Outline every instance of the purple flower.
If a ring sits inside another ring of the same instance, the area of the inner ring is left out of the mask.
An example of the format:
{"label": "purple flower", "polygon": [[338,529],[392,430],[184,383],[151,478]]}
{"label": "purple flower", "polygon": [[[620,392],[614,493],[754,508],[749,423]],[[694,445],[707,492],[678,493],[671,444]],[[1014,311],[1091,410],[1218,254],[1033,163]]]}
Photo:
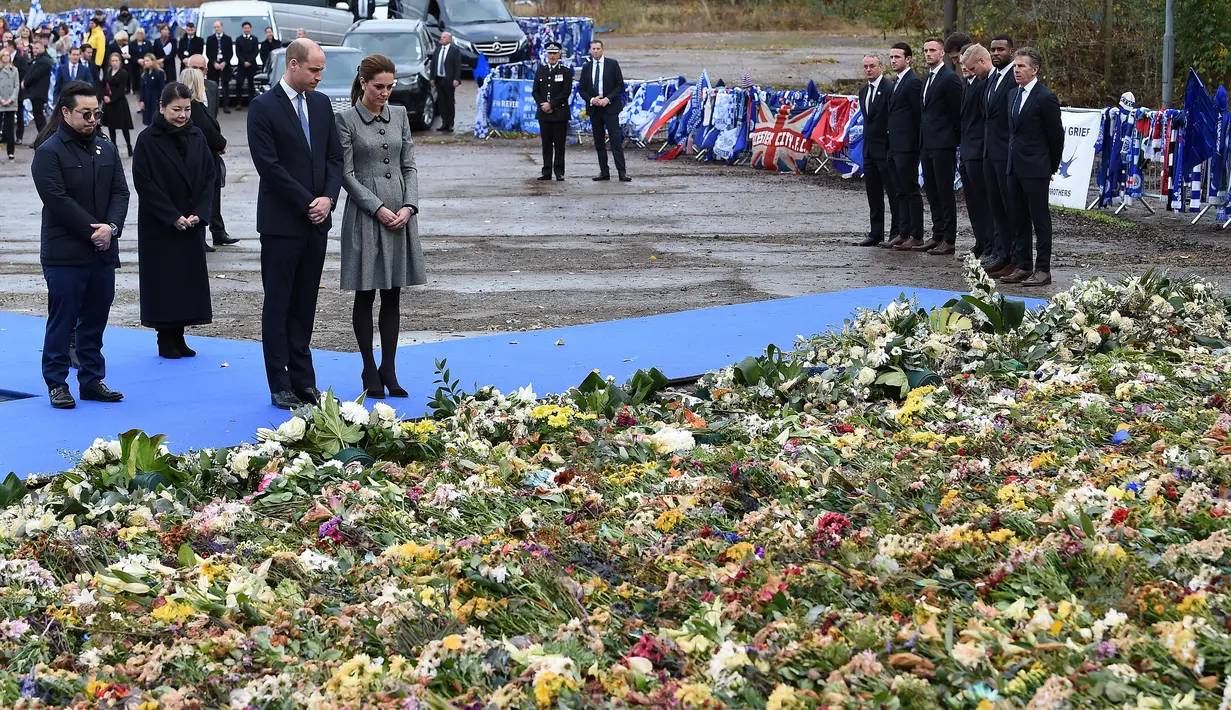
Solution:
{"label": "purple flower", "polygon": [[1097,644],[1095,651],[1097,658],[1103,660],[1114,657],[1117,653],[1117,648],[1115,643],[1110,641],[1104,641]]}
{"label": "purple flower", "polygon": [[31,698],[35,697],[37,690],[37,685],[32,672],[31,675],[22,677],[19,683],[19,687],[22,698]]}
{"label": "purple flower", "polygon": [[340,517],[336,516],[321,524],[319,528],[319,533],[321,537],[327,537],[337,542],[342,542],[343,538],[339,530],[341,521]]}

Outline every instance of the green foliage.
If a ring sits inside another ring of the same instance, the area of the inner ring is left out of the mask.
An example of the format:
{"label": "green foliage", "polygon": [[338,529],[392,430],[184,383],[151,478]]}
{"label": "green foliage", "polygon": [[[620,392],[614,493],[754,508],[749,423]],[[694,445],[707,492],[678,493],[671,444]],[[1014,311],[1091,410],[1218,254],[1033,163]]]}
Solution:
{"label": "green foliage", "polygon": [[1177,102],[1182,98],[1186,77],[1185,67],[1194,66],[1211,92],[1219,85],[1231,84],[1231,4],[1223,0],[1177,0],[1174,7],[1176,50],[1176,84],[1174,90]]}
{"label": "green foliage", "polygon": [[609,419],[613,418],[620,409],[626,406],[637,406],[665,387],[669,381],[667,377],[655,367],[648,370],[637,370],[625,385],[617,386],[603,378],[598,372],[591,372],[571,394],[574,402],[580,410],[597,414]]}
{"label": "green foliage", "polygon": [[446,419],[454,413],[458,404],[463,398],[465,394],[459,386],[459,380],[450,378],[450,372],[447,367],[447,359],[437,359],[435,363],[436,378],[433,382],[437,387],[433,396],[428,403],[428,407],[432,412],[432,416],[437,419]]}
{"label": "green foliage", "polygon": [[339,402],[330,389],[321,399],[320,406],[312,411],[314,427],[308,432],[308,438],[324,459],[332,458],[344,447],[357,444],[364,439],[364,430],[362,426],[345,421],[341,416]]}
{"label": "green foliage", "polygon": [[804,375],[803,364],[772,344],[767,347],[764,355],[756,357],[747,357],[734,366],[734,381],[749,388],[764,385],[770,388],[779,402],[797,410],[801,409],[803,402],[798,392],[792,392],[793,385]]}
{"label": "green foliage", "polygon": [[0,486],[0,509],[6,508],[21,501],[28,494],[28,490],[24,482],[17,478],[15,473],[10,472],[3,482]]}

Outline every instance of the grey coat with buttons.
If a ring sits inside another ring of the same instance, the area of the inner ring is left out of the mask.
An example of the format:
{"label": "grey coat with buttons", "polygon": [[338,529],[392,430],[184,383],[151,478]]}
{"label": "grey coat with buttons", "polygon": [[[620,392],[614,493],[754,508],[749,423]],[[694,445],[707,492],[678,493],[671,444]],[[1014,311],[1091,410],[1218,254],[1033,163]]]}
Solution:
{"label": "grey coat with buttons", "polygon": [[405,107],[386,104],[379,115],[374,115],[361,102],[337,116],[337,124],[344,155],[343,185],[347,194],[342,226],[341,247],[341,288],[345,290],[367,290],[386,289],[426,283],[425,269],[416,216],[412,216],[407,225],[396,231],[388,229],[375,215],[382,206],[395,214],[405,205],[418,210],[418,183],[411,132]]}
{"label": "grey coat with buttons", "polygon": [[7,105],[0,105],[0,113],[15,112],[18,110],[18,102],[20,87],[20,78],[19,73],[16,67],[11,65],[0,68],[0,99],[6,99],[12,102]]}

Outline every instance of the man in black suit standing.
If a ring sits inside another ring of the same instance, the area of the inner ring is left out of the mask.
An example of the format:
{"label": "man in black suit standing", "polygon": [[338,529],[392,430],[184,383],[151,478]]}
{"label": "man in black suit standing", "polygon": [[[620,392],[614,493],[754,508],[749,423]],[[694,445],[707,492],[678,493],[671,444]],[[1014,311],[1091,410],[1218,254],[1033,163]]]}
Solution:
{"label": "man in black suit standing", "polygon": [[[185,34],[181,36],[177,44],[176,55],[181,69],[188,65],[188,60],[191,56],[204,54],[205,49],[204,42],[196,33],[195,23],[189,21],[185,26]],[[167,81],[171,82],[171,76],[167,75]]]}
{"label": "man in black suit standing", "polygon": [[292,42],[285,51],[286,69],[281,81],[251,101],[247,122],[250,153],[260,179],[257,198],[257,229],[260,235],[263,289],[262,341],[272,405],[290,410],[304,403],[316,404],[319,400],[310,346],[332,212],[338,199],[342,181],[343,153],[330,99],[315,92],[325,66],[325,54],[316,43],[303,37]]}
{"label": "man in black suit standing", "polygon": [[230,113],[229,91],[232,73],[231,61],[234,55],[233,39],[228,35],[224,34],[224,27],[222,21],[214,21],[213,26],[214,33],[206,41],[206,56],[209,64],[207,77],[219,85],[221,110],[225,113]]}
{"label": "man in black suit standing", "polygon": [[356,22],[363,20],[369,20],[374,18],[375,0],[351,0],[350,5],[353,17]]}
{"label": "man in black suit standing", "polygon": [[[252,34],[252,24],[245,20],[242,24],[242,34],[234,40],[234,50],[238,62],[235,86],[235,99],[241,106],[246,105],[255,96],[254,79],[259,61],[260,44],[256,36]],[[247,84],[246,103],[244,99],[244,83]]]}
{"label": "man in black suit standing", "polygon": [[883,76],[884,66],[878,54],[866,54],[863,58],[863,67],[867,83],[860,91],[858,99],[861,112],[864,118],[863,149],[864,167],[864,181],[870,209],[870,232],[863,241],[855,242],[856,246],[868,247],[878,245],[885,239],[884,220],[884,206],[886,193],[888,195],[891,218],[889,239],[893,240],[899,233],[899,220],[898,189],[896,176],[890,168],[888,158],[888,117],[890,97],[894,85]]}
{"label": "man in black suit standing", "polygon": [[559,62],[562,47],[559,42],[551,41],[545,47],[547,62],[536,70],[532,93],[537,106],[536,117],[539,123],[543,155],[542,175],[537,179],[544,181],[552,180],[553,169],[556,181],[564,181],[565,154],[570,113],[569,103],[574,75],[572,69]]}
{"label": "man in black suit standing", "polygon": [[888,117],[888,162],[896,183],[899,214],[899,232],[897,237],[885,242],[880,246],[906,251],[923,244],[923,205],[919,187],[921,105],[920,98],[922,82],[911,69],[912,51],[908,44],[899,41],[890,48],[890,66],[899,75],[890,94]]}
{"label": "man in black suit standing", "polygon": [[441,120],[440,132],[452,133],[455,114],[455,90],[460,85],[461,63],[460,51],[452,45],[452,34],[446,31],[441,34],[439,45],[432,57],[433,77],[431,84],[437,91],[436,107]]}
{"label": "man in black suit standing", "polygon": [[987,82],[993,68],[990,54],[986,48],[978,44],[972,44],[964,50],[961,59],[962,68],[967,77],[962,102],[961,124],[960,167],[964,195],[975,241],[972,252],[977,258],[992,252],[991,246],[994,236],[994,225],[991,218],[983,161],[986,128],[984,103]]}
{"label": "man in black suit standing", "polygon": [[590,45],[591,58],[583,67],[578,90],[587,107],[601,173],[593,179],[597,181],[610,180],[606,141],[608,135],[611,140],[611,149],[620,182],[632,182],[627,173],[622,144],[623,139],[618,116],[622,109],[622,95],[625,85],[620,67],[615,60],[604,57],[603,42],[594,39]]}
{"label": "man in black suit standing", "polygon": [[[1023,47],[1014,53],[1014,75],[1018,88],[1010,95],[1010,140],[1007,170],[1010,215],[1017,228],[1014,241],[1013,260],[1017,270],[1001,279],[1002,283],[1020,283],[1024,286],[1042,286],[1051,284],[1050,266],[1052,234],[1049,200],[1050,180],[1060,166],[1064,142],[1064,131],[1058,99],[1055,94],[1037,78],[1042,62],[1041,53],[1030,47]],[[1032,227],[1036,254],[1032,262]]]}
{"label": "man in black suit standing", "polygon": [[984,267],[990,276],[997,278],[1009,275],[1016,270],[1012,257],[1012,248],[1016,228],[1009,219],[1008,206],[1007,168],[1009,144],[1009,97],[1016,86],[1012,72],[1013,40],[1007,35],[999,35],[991,41],[991,59],[993,70],[988,76],[984,92],[985,125],[984,159],[985,183],[994,229],[994,241],[991,245],[991,253],[983,259]]}
{"label": "man in black suit standing", "polygon": [[943,41],[933,38],[924,42],[925,61],[929,70],[923,82],[922,97],[921,150],[923,178],[932,218],[932,239],[913,250],[936,255],[949,255],[955,253],[956,231],[956,198],[954,189],[955,155],[960,139],[960,131],[963,88],[961,78],[944,64],[945,54]]}

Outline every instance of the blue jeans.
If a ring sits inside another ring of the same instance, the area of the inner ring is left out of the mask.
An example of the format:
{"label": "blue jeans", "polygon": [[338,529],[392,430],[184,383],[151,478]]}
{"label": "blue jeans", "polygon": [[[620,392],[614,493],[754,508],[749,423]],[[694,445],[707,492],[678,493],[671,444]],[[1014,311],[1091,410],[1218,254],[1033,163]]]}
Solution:
{"label": "blue jeans", "polygon": [[45,382],[49,390],[66,383],[70,367],[69,347],[76,329],[76,352],[80,364],[78,379],[81,387],[89,387],[103,380],[105,376],[105,364],[102,354],[103,338],[115,292],[115,264],[97,260],[92,264],[84,266],[44,266],[43,270],[48,289],[48,319],[43,349],[42,370]]}

